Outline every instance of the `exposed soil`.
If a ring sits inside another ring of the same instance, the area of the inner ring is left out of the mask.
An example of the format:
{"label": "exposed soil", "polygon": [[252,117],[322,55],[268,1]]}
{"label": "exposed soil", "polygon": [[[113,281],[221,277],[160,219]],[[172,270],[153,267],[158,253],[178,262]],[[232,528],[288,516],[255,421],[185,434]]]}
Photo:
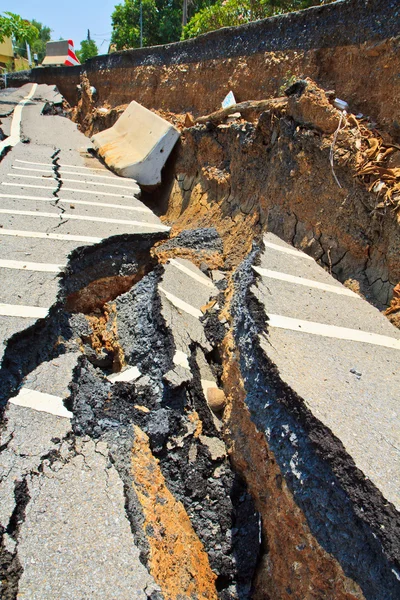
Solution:
{"label": "exposed soil", "polygon": [[[162,188],[143,197],[172,228],[169,239],[163,234],[117,237],[97,246],[73,252],[61,284],[59,301],[46,320],[12,339],[5,356],[4,397],[16,391],[24,376],[44,360],[78,346],[83,354],[75,371],[68,406],[73,413],[73,433],[107,441],[110,456],[124,484],[126,510],[141,558],[160,588],[153,600],[173,599],[268,600],[395,598],[398,585],[391,567],[398,559],[393,516],[388,506],[377,508],[371,483],[356,481],[365,492],[356,503],[332,466],[335,447],[318,447],[299,415],[293,427],[309,457],[317,489],[310,508],[323,513],[325,498],[335,509],[319,531],[287,479],[276,447],[267,441],[264,424],[251,412],[251,402],[264,397],[268,388],[280,414],[298,401],[281,383],[276,367],[259,362],[256,338],[258,309],[247,293],[249,272],[263,233],[269,230],[313,257],[340,281],[380,308],[396,326],[400,327],[400,146],[398,78],[383,86],[381,73],[398,73],[400,37],[350,46],[269,52],[160,66],[145,63],[127,71],[127,66],[82,75],[80,98],[69,114],[88,136],[111,126],[133,98],[179,127],[183,135],[165,167]],[[219,269],[219,294],[202,308],[206,345],[192,342],[188,359],[190,374],[174,368],[175,342],[162,313],[158,286],[167,260],[186,257],[210,277]],[[200,382],[200,360],[206,361],[216,378],[227,407],[212,415]],[[252,103],[235,118],[209,116],[231,88],[238,100],[269,100],[269,106]],[[105,376],[127,365],[137,365],[141,374],[136,382],[111,385]],[[340,112],[333,103],[336,95],[350,103],[347,113]],[[18,558],[6,556],[8,569],[19,570]],[[351,459],[343,463],[352,471]],[[18,582],[9,585],[17,593]],[[327,490],[334,479],[335,491]]]}

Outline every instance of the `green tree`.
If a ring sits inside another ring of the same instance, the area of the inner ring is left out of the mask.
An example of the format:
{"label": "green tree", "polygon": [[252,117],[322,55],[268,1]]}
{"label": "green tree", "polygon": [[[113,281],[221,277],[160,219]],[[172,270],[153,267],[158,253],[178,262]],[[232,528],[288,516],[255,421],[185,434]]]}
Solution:
{"label": "green tree", "polygon": [[[170,43],[179,40],[182,32],[183,0],[142,0],[143,26],[143,46],[147,46]],[[120,4],[116,5],[112,17],[112,34],[111,43],[115,45],[117,50],[140,47],[140,0],[125,0]],[[188,6],[189,18],[203,7],[213,4],[216,0],[192,0]]]}
{"label": "green tree", "polygon": [[87,39],[82,41],[81,44],[80,50],[76,52],[78,58],[81,63],[83,63],[88,59],[98,55],[98,49],[96,43],[90,38],[90,34],[88,30],[88,35]]}
{"label": "green tree", "polygon": [[27,42],[31,45],[39,35],[38,29],[28,21],[22,18],[18,15],[14,13],[5,11],[0,17],[0,42],[4,41],[5,38],[9,37],[20,40],[24,43]]}
{"label": "green tree", "polygon": [[224,0],[219,0],[215,4],[205,7],[194,15],[183,30],[182,35],[182,39],[188,39],[210,31],[224,27],[235,26],[241,25],[245,23],[269,17],[274,15],[301,9],[331,1],[329,0]]}
{"label": "green tree", "polygon": [[[31,24],[38,30],[38,38],[31,43],[31,47],[32,57],[35,52],[38,56],[38,60],[40,64],[42,62],[46,54],[46,43],[51,40],[51,31],[50,27],[45,26],[41,23],[32,18]],[[26,48],[24,48],[24,43],[22,39],[16,38],[16,44],[20,49],[19,51],[20,55],[26,57],[27,55]]]}

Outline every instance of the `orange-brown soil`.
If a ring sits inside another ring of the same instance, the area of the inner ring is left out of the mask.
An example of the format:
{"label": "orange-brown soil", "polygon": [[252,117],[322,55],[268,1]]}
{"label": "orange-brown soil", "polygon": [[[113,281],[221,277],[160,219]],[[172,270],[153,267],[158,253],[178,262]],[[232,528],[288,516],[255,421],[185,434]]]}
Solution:
{"label": "orange-brown soil", "polygon": [[144,527],[148,534],[147,539],[150,546],[149,568],[150,572],[160,587],[166,600],[179,600],[183,598],[190,598],[194,600],[216,600],[218,596],[215,587],[215,576],[210,567],[207,554],[194,531],[189,518],[182,504],[174,499],[166,484],[157,460],[151,452],[147,435],[138,427],[134,426],[134,440],[131,465],[134,490],[142,507],[145,521]]}

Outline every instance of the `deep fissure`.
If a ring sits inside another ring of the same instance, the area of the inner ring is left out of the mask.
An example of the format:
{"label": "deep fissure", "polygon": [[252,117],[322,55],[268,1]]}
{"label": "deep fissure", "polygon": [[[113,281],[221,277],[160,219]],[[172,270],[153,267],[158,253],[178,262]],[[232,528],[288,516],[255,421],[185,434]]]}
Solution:
{"label": "deep fissure", "polygon": [[[382,147],[397,157],[399,148],[367,118],[360,120],[350,115],[335,141],[334,170],[343,188],[338,188],[328,160],[338,116],[330,110],[330,97],[312,81],[303,78],[300,86],[261,109],[253,104],[230,124],[215,115],[182,130],[182,138],[166,164],[161,189],[142,192],[142,201],[172,227],[171,233],[120,235],[74,251],[61,278],[59,295],[47,318],[9,340],[3,361],[2,406],[18,392],[26,377],[41,364],[63,354],[79,352],[65,405],[72,414],[73,440],[89,439],[107,443],[108,457],[123,483],[126,514],[142,561],[157,582],[151,600],[186,597],[267,600],[281,598],[396,599],[399,592],[399,515],[373,483],[365,478],[338,438],[311,413],[297,394],[282,379],[274,363],[261,352],[260,339],[269,330],[264,311],[251,289],[257,278],[252,269],[264,247],[262,237],[267,230],[314,258],[326,271],[381,310],[387,308],[400,273],[396,250],[400,238],[390,201],[374,190],[375,175],[360,173],[362,161],[371,158],[371,172],[393,165],[372,152],[376,138],[382,137]],[[187,342],[185,328],[179,325],[182,316],[160,289],[171,259],[187,259],[216,286],[198,318],[203,333]],[[74,110],[74,117],[88,133],[111,125],[122,111],[116,106],[102,120],[96,111],[102,100],[93,101],[86,73],[82,82],[83,99]],[[18,557],[2,547],[3,563],[10,574],[6,598],[16,598],[21,567]],[[203,384],[206,371],[227,399],[223,409],[212,412]],[[10,532],[15,531],[28,495],[17,494]],[[57,151],[52,157],[57,203],[63,185]],[[133,367],[138,370],[133,381],[113,381],[111,377]],[[179,346],[186,346],[187,357],[177,361]]]}

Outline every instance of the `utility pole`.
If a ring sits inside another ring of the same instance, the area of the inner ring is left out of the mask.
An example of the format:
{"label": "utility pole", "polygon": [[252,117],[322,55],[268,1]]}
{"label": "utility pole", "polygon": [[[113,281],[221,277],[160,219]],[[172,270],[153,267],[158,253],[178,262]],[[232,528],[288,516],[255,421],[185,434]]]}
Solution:
{"label": "utility pole", "polygon": [[32,67],[32,63],[31,52],[30,46],[26,40],[26,46],[27,56],[30,69]]}
{"label": "utility pole", "polygon": [[90,42],[91,40],[90,34],[90,30],[88,28],[87,37],[87,41]]}
{"label": "utility pole", "polygon": [[143,13],[142,4],[142,0],[140,0],[140,48],[144,47],[143,46]]}
{"label": "utility pole", "polygon": [[187,25],[188,13],[188,0],[183,0],[183,4],[182,23],[182,27],[184,27]]}

